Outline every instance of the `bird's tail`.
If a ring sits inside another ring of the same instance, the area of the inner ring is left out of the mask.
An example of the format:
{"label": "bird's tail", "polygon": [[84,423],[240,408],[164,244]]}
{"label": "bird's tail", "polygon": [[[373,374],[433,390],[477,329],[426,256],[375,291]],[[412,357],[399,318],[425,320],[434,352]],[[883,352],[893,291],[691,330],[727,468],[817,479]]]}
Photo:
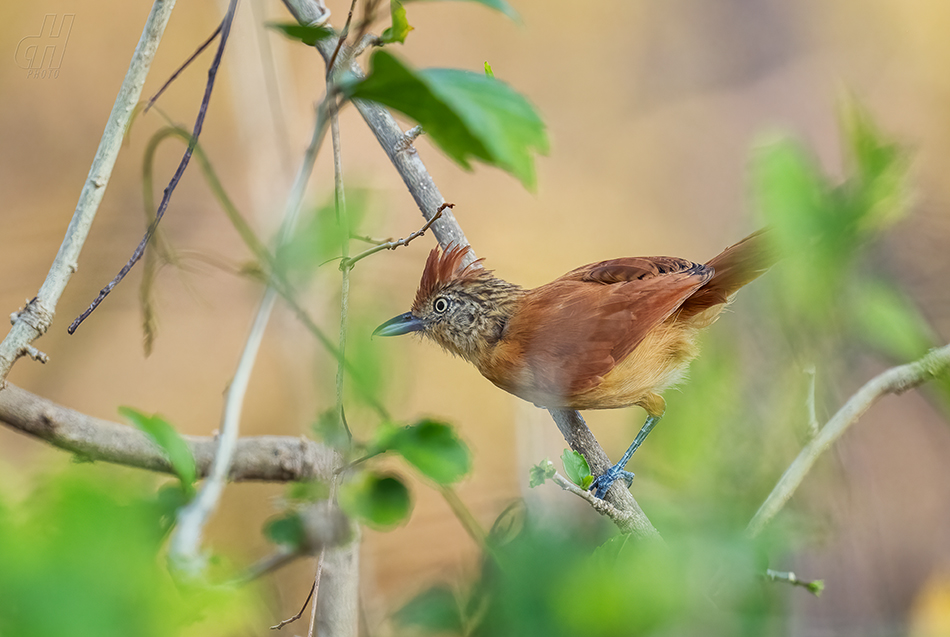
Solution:
{"label": "bird's tail", "polygon": [[763,228],[724,250],[706,264],[714,269],[714,275],[688,299],[682,305],[680,314],[684,319],[719,305],[726,304],[737,291],[767,271],[778,259],[769,236],[768,228]]}

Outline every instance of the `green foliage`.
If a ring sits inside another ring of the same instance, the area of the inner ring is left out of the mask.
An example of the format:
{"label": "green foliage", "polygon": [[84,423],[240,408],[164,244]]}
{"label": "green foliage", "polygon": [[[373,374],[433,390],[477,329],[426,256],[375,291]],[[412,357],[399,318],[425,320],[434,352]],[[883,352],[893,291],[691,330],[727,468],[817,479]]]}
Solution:
{"label": "green foliage", "polygon": [[535,185],[533,152],[547,153],[548,143],[543,122],[527,100],[504,83],[487,75],[452,69],[413,70],[385,51],[379,50],[372,55],[370,73],[363,81],[350,83],[346,88],[350,97],[376,101],[401,112],[421,124],[431,139],[450,157],[466,169],[471,169],[470,159],[474,158],[510,172],[530,189]]}
{"label": "green foliage", "polygon": [[425,476],[440,485],[449,485],[457,482],[471,470],[471,455],[467,445],[459,439],[453,427],[447,424],[428,419],[424,419],[407,427],[398,427],[389,423],[380,427],[371,448],[376,453],[391,451],[399,454]]}
{"label": "green foliage", "polygon": [[300,516],[296,511],[292,511],[270,520],[264,525],[264,535],[273,543],[295,549],[301,547],[306,538],[306,534],[303,522]]}
{"label": "green foliage", "polygon": [[408,33],[415,29],[408,22],[405,9],[402,3],[398,0],[390,0],[392,26],[384,30],[379,38],[384,44],[397,42],[404,43]]}
{"label": "green foliage", "polygon": [[554,477],[557,468],[548,460],[546,459],[539,464],[533,466],[529,471],[529,487],[534,488],[541,485],[547,480]]}
{"label": "green foliage", "polygon": [[561,458],[567,477],[575,484],[584,489],[589,488],[594,479],[592,475],[588,464],[586,460],[579,452],[571,450],[564,450]]}
{"label": "green foliage", "polygon": [[484,68],[486,76],[494,78],[494,73],[492,68],[490,64],[486,61],[484,64]]}
{"label": "green foliage", "polygon": [[0,634],[24,637],[63,635],[74,637],[220,635],[241,633],[257,606],[253,590],[173,581],[158,553],[166,530],[162,522],[166,504],[149,494],[142,481],[127,470],[83,466],[45,479],[31,494],[15,502],[0,491]]}
{"label": "green foliage", "polygon": [[148,435],[165,453],[175,473],[181,481],[182,487],[189,495],[193,493],[193,485],[197,477],[197,473],[195,461],[190,449],[182,437],[168,422],[158,415],[149,416],[130,407],[119,407],[119,413],[130,421],[138,428]]}
{"label": "green foliage", "polygon": [[319,415],[317,422],[313,425],[312,430],[317,440],[321,441],[327,445],[341,452],[347,452],[351,446],[351,442],[340,416],[339,411],[335,408],[331,408],[326,410]]}
{"label": "green foliage", "polygon": [[602,540],[568,523],[554,532],[549,525],[524,524],[524,531],[504,546],[497,546],[484,564],[480,579],[462,595],[440,585],[415,597],[396,617],[403,625],[413,625],[420,633],[483,636],[556,637],[664,634],[722,636],[771,634],[769,623],[775,604],[771,596],[775,586],[760,578],[758,547],[743,538],[742,531],[713,521],[694,520],[694,524],[664,533],[664,544],[639,541],[624,535],[597,546]]}
{"label": "green foliage", "polygon": [[405,627],[413,627],[423,633],[440,633],[459,634],[463,632],[462,612],[455,594],[445,586],[437,586],[421,593],[404,606],[395,614],[394,619],[397,623]]}
{"label": "green foliage", "polygon": [[295,23],[268,23],[267,26],[279,31],[289,38],[300,41],[309,46],[313,46],[319,41],[331,37],[335,35],[332,29],[322,26],[306,26]]}
{"label": "green foliage", "polygon": [[286,492],[287,499],[292,503],[300,503],[307,504],[328,499],[330,495],[330,489],[327,483],[320,481],[309,481],[307,482],[294,482],[288,485]]}
{"label": "green foliage", "polygon": [[339,503],[347,514],[374,528],[381,529],[391,528],[405,521],[408,517],[411,510],[411,499],[408,489],[397,476],[366,471],[358,473],[347,479],[340,488]]}

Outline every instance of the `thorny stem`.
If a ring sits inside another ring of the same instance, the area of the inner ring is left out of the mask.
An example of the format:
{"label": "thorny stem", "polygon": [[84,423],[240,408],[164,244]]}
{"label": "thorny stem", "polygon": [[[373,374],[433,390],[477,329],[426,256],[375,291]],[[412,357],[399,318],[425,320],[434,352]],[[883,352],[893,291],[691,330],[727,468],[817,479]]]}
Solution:
{"label": "thorny stem", "polygon": [[371,255],[384,250],[394,250],[399,247],[406,246],[413,240],[424,235],[425,231],[429,229],[442,215],[445,208],[454,208],[454,204],[450,203],[443,203],[437,210],[433,217],[424,224],[419,230],[414,232],[407,237],[403,239],[381,243],[358,254],[351,258],[344,258],[340,264],[340,270],[347,271],[352,269],[357,262]]}

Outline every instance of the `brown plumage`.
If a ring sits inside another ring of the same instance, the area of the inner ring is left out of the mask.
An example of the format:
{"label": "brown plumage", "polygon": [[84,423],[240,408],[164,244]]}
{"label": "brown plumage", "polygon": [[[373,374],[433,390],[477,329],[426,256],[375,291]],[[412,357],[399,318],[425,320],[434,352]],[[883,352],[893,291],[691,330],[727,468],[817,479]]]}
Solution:
{"label": "brown plumage", "polygon": [[602,409],[639,405],[655,416],[663,413],[662,391],[680,379],[689,361],[698,353],[694,342],[697,331],[713,323],[735,292],[765,271],[773,262],[761,230],[732,246],[704,265],[673,257],[627,257],[582,266],[541,287],[527,290],[497,278],[478,261],[462,266],[468,247],[453,246],[441,253],[437,247],[429,255],[410,315],[417,320],[407,329],[411,316],[405,314],[393,329],[379,328],[378,333],[417,331],[474,364],[484,376],[503,389],[545,408]]}
{"label": "brown plumage", "polygon": [[543,286],[527,290],[496,277],[478,261],[463,266],[469,247],[454,246],[441,253],[437,248],[429,254],[412,310],[381,325],[375,333],[389,336],[417,331],[475,365],[485,377],[502,389],[545,408],[604,409],[640,405],[651,418],[638,440],[642,440],[666,409],[661,393],[681,379],[689,362],[697,355],[696,333],[713,323],[737,290],[763,273],[774,261],[763,230],[730,247],[704,265],[673,257],[627,257],[590,264],[576,269]]}

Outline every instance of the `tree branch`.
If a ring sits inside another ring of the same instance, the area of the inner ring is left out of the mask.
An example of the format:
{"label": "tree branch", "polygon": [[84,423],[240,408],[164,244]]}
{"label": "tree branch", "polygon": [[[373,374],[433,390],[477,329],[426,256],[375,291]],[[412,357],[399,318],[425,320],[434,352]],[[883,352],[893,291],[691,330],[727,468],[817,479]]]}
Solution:
{"label": "tree branch", "polygon": [[138,100],[153,59],[175,4],[175,0],[155,0],[108,119],[94,159],[63,241],[46,278],[36,297],[17,315],[11,330],[0,346],[0,386],[17,359],[28,352],[28,346],[47,331],[53,320],[57,303],[71,276],[78,269],[78,258],[108,184],[126,130]]}
{"label": "tree branch", "polygon": [[899,394],[916,387],[950,369],[950,344],[932,351],[916,362],[892,368],[880,374],[860,388],[810,441],[787,469],[748,525],[747,532],[751,537],[757,536],[782,508],[792,496],[820,455],[829,449],[853,423],[879,399],[888,394]]}
{"label": "tree branch", "polygon": [[[0,392],[0,421],[12,429],[47,442],[53,446],[76,454],[84,459],[106,462],[175,475],[163,451],[146,434],[130,426],[95,418],[60,405],[8,383]],[[238,441],[228,479],[232,481],[256,481],[283,482],[331,479],[342,459],[331,448],[302,437],[278,436],[244,437]],[[183,436],[194,456],[200,478],[208,475],[218,444],[217,439],[212,437]]]}

